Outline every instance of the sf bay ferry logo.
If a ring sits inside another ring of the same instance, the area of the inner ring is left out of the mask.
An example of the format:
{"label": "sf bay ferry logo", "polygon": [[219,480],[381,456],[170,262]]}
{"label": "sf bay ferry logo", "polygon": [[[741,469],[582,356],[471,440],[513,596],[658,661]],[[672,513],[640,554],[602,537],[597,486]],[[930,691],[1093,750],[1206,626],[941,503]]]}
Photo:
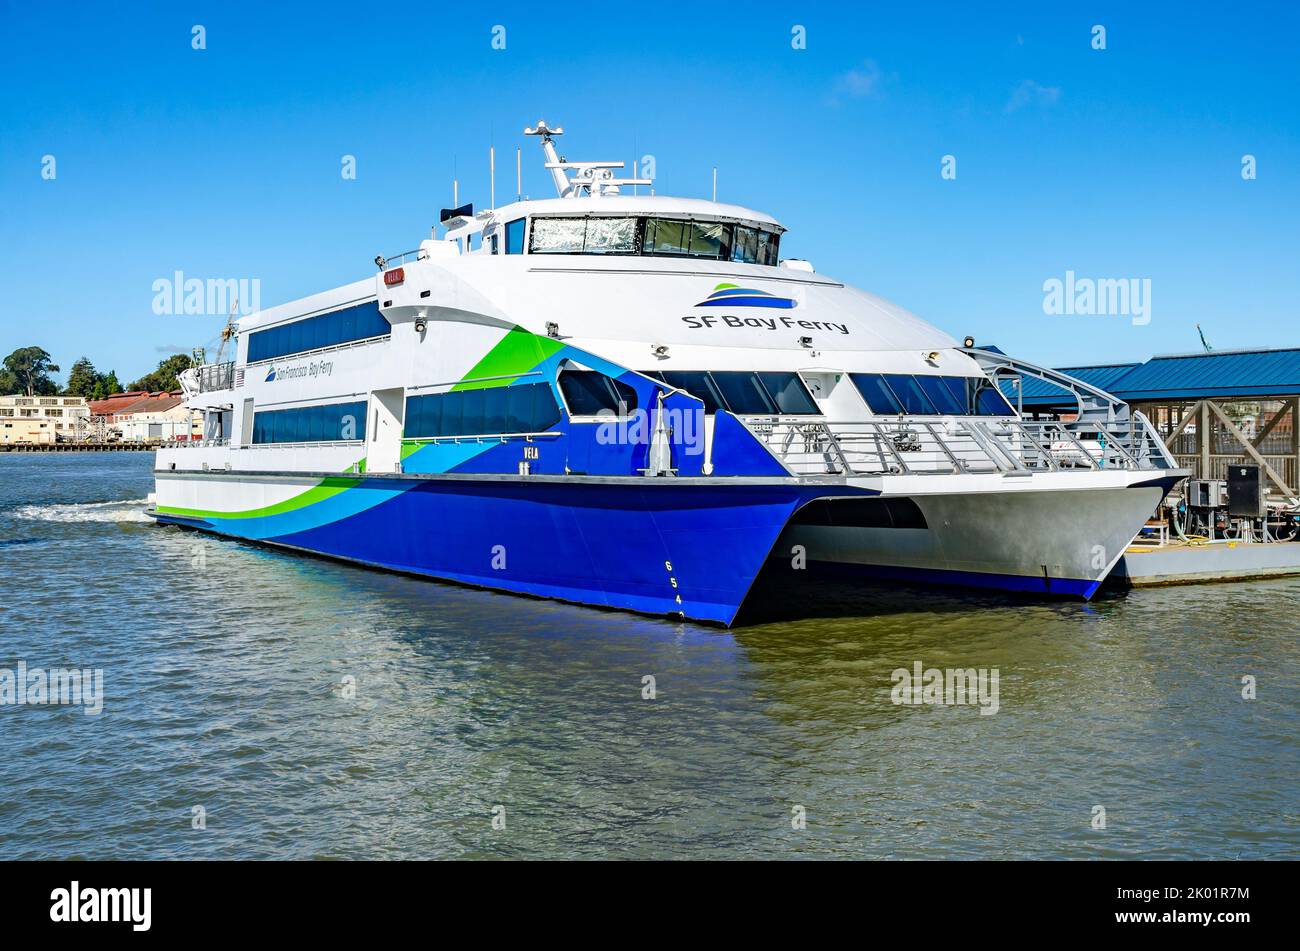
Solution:
{"label": "sf bay ferry logo", "polygon": [[274,364],[269,367],[265,382],[272,382],[278,380],[306,378],[328,377],[332,375],[332,361],[320,360],[286,366],[282,365],[278,370]]}
{"label": "sf bay ferry logo", "polygon": [[742,306],[790,309],[796,307],[796,301],[790,298],[776,296],[763,290],[744,288],[727,282],[716,285],[713,293],[695,306],[700,307]]}

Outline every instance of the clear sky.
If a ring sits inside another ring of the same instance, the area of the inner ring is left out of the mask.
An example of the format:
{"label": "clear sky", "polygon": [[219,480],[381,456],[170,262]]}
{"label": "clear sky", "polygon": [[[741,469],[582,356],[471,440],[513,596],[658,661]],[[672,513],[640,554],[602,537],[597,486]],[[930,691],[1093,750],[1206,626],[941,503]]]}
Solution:
{"label": "clear sky", "polygon": [[[345,3],[0,3],[0,356],[21,345],[45,346],[65,371],[83,354],[129,383],[171,352],[213,343],[221,317],[155,315],[153,281],[171,276],[260,279],[264,307],[372,274],[374,255],[411,249],[426,235],[459,176],[461,200],[487,206],[487,146],[498,147],[497,198],[513,196],[514,148],[524,146],[524,192],[552,196],[536,144],[518,133],[540,117],[566,128],[561,150],[572,159],[656,158],[657,193],[707,197],[716,164],[720,199],[767,210],[790,229],[781,251],[896,302],[959,337],[968,333],[1032,360],[1062,367],[1198,349],[1197,321],[1215,348],[1300,345],[1300,15],[1295,4],[1105,3]],[[1150,280],[1150,318],[1044,314],[1044,282],[1070,272],[1086,278]],[[1242,179],[1243,155],[1254,155],[1257,178]],[[355,156],[356,180],[341,176],[343,156]],[[193,50],[193,25],[205,27],[206,49]],[[1105,26],[1106,49],[1093,49],[1093,26]],[[955,157],[956,179],[942,178],[943,156]],[[794,26],[805,27],[806,49],[792,48]],[[493,27],[505,27],[505,49],[493,49]]]}

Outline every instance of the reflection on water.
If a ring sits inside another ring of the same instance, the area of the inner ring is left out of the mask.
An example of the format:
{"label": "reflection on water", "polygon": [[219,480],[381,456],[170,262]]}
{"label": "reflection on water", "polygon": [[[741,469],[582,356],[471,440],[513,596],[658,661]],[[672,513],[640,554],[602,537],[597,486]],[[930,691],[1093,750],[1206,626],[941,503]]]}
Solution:
{"label": "reflection on water", "polygon": [[[9,857],[857,856],[862,857],[1293,857],[1300,837],[1296,771],[1299,580],[1107,594],[1091,604],[1021,602],[909,588],[853,592],[814,583],[775,591],[746,627],[729,631],[434,584],[165,529],[117,516],[150,490],[149,456],[0,456],[0,572],[32,580],[28,595],[0,606],[0,670],[17,664],[104,668],[107,699],[98,718],[70,708],[0,707],[0,843]],[[895,706],[890,700],[892,670],[923,666],[999,669],[1000,712],[981,717],[977,707]],[[1259,700],[1241,700],[1240,678],[1257,676]],[[1106,807],[1107,829],[1090,829],[1093,805]],[[193,806],[206,809],[207,830],[191,829]],[[793,806],[807,810],[807,829],[791,829]],[[493,807],[505,806],[506,829],[492,829]],[[642,699],[644,677],[654,677],[656,699]]]}

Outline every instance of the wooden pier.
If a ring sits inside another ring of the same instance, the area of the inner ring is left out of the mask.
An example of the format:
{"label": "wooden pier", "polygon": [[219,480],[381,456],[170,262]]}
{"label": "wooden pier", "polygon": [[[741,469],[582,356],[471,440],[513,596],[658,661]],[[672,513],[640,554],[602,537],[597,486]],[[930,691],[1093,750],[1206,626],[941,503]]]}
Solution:
{"label": "wooden pier", "polygon": [[69,442],[65,443],[22,443],[0,444],[0,452],[29,453],[79,452],[131,452],[154,451],[163,447],[160,442]]}

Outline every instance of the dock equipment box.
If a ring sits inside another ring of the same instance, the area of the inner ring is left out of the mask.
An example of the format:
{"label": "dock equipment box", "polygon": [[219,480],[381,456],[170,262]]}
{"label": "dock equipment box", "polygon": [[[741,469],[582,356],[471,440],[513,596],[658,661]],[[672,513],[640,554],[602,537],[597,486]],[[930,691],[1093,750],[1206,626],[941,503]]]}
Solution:
{"label": "dock equipment box", "polygon": [[1254,465],[1235,465],[1228,466],[1228,512],[1231,517],[1259,518],[1266,515],[1265,492],[1261,467]]}

